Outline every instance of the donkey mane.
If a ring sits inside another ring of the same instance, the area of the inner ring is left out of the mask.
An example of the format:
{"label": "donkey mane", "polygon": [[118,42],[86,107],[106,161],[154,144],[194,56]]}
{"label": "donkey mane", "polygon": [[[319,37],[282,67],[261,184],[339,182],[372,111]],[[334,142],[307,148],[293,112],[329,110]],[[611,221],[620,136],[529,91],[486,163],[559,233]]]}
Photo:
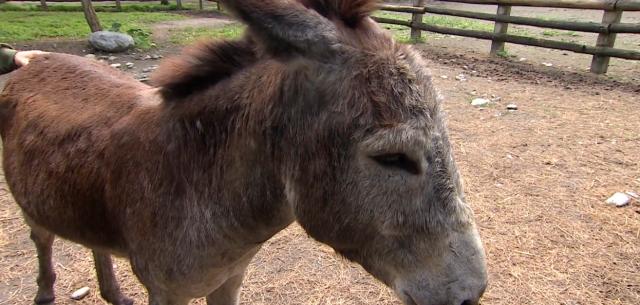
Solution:
{"label": "donkey mane", "polygon": [[349,1],[341,0],[299,0],[303,5],[316,11],[327,18],[340,20],[350,27],[357,27],[362,19],[368,16],[377,9],[378,0],[353,0]]}
{"label": "donkey mane", "polygon": [[256,53],[250,38],[246,37],[240,40],[228,41],[223,40],[213,41],[203,41],[185,49],[180,55],[169,58],[161,64],[159,68],[152,76],[152,83],[160,88],[160,93],[168,100],[179,100],[175,98],[183,97],[217,83],[231,76],[256,61]]}

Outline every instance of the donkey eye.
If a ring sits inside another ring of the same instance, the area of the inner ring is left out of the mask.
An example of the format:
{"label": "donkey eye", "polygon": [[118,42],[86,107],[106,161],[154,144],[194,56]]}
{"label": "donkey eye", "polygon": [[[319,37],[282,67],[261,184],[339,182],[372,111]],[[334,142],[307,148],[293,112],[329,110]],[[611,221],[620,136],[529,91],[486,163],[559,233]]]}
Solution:
{"label": "donkey eye", "polygon": [[418,164],[406,155],[402,153],[393,153],[389,154],[383,154],[370,157],[376,162],[382,166],[391,169],[398,169],[406,171],[412,174],[419,174],[420,172]]}

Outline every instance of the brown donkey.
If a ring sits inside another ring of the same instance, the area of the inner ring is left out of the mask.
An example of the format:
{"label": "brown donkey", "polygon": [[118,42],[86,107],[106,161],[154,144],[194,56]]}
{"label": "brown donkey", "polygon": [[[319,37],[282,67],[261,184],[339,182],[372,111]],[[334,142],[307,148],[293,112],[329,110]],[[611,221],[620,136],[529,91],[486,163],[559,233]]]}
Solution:
{"label": "brown donkey", "polygon": [[101,64],[71,55],[46,54],[15,74],[0,97],[0,131],[4,144],[4,167],[7,181],[31,228],[40,263],[36,304],[46,304],[54,301],[51,245],[55,234],[93,249],[102,297],[112,304],[132,304],[131,300],[123,296],[114,277],[110,255],[127,256],[137,277],[148,290],[150,305],[185,305],[193,298],[206,296],[209,305],[236,305],[245,269],[262,244],[293,221],[298,221],[312,237],[330,246],[394,289],[406,305],[476,305],[487,283],[484,252],[461,186],[435,89],[421,59],[409,46],[397,44],[368,17],[377,4],[369,0],[230,0],[222,2],[249,27],[244,39],[201,44],[164,63],[155,77],[157,88],[149,87]]}

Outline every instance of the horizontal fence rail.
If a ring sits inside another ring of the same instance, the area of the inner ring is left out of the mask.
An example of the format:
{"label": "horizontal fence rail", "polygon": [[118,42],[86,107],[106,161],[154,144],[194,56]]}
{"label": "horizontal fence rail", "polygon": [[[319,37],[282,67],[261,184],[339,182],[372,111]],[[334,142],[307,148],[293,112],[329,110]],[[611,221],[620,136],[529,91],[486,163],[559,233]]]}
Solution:
{"label": "horizontal fence rail", "polygon": [[640,3],[636,0],[556,0],[438,0],[444,2],[454,2],[472,4],[499,5],[522,6],[540,7],[561,8],[584,9],[611,10],[640,11]]}
{"label": "horizontal fence rail", "polygon": [[591,22],[573,22],[550,20],[545,20],[536,18],[499,15],[442,8],[428,6],[426,7],[420,7],[389,5],[385,5],[380,8],[385,11],[399,12],[417,14],[423,14],[428,13],[484,20],[548,28],[566,30],[597,33],[640,33],[640,23],[628,23],[606,24]]}
{"label": "horizontal fence rail", "polygon": [[[381,5],[380,9],[384,11],[407,13],[413,15],[410,21],[377,17],[373,17],[377,22],[404,26],[412,29],[412,38],[420,37],[419,31],[426,31],[444,34],[469,37],[488,40],[492,40],[491,54],[495,55],[503,51],[505,42],[524,45],[563,50],[593,55],[591,71],[600,74],[606,73],[609,63],[609,58],[614,57],[633,60],[640,60],[640,52],[632,50],[626,50],[614,48],[616,33],[629,33],[636,34],[640,33],[640,23],[620,23],[623,10],[640,11],[640,0],[556,0],[552,1],[544,0],[499,0],[495,1],[473,0],[440,0],[444,2],[450,2],[498,5],[497,14],[491,14],[437,7],[430,5],[425,5],[425,0],[414,0],[414,6],[386,5]],[[511,6],[555,7],[583,9],[603,9],[604,13],[602,23],[588,22],[574,22],[525,17],[510,16]],[[599,37],[595,46],[507,34],[507,29],[509,23],[539,27],[584,32],[598,33]],[[422,16],[427,13],[493,21],[495,22],[494,32],[461,29],[438,26],[422,22]]]}

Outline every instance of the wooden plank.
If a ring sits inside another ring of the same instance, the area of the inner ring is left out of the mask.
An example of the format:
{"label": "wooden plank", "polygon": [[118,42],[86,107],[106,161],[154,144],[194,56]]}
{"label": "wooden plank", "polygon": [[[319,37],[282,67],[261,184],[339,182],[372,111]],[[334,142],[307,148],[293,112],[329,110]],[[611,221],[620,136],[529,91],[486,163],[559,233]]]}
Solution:
{"label": "wooden plank", "polygon": [[[500,52],[504,52],[505,41],[497,40],[493,39],[490,51],[490,55],[496,56]],[[508,30],[508,23],[496,22],[494,28],[494,34],[506,34]],[[499,5],[497,11],[497,16],[506,16],[510,15],[511,11],[511,6],[505,5]]]}
{"label": "wooden plank", "polygon": [[379,9],[386,11],[401,12],[405,13],[422,12],[443,15],[452,16],[509,23],[564,30],[597,33],[640,33],[640,23],[618,23],[607,26],[600,23],[590,22],[574,22],[554,20],[547,20],[529,17],[509,16],[501,16],[493,14],[483,13],[428,6],[423,9],[420,9],[409,6],[383,5]]}
{"label": "wooden plank", "polygon": [[[439,0],[445,2],[454,2],[461,3],[480,4],[503,5],[520,6],[549,7],[584,9],[588,9],[611,10],[615,9],[616,0]],[[637,2],[639,0],[628,0],[629,3]]]}
{"label": "wooden plank", "polygon": [[640,11],[640,1],[636,0],[617,0],[614,8],[615,10],[630,11]]}
{"label": "wooden plank", "polygon": [[[597,47],[565,42],[506,34],[501,35],[490,32],[472,30],[456,29],[420,23],[413,25],[422,29],[422,30],[444,34],[462,36],[488,40],[500,39],[506,42],[511,43],[547,48],[570,51],[578,53],[607,56],[635,60],[640,60],[640,52],[636,51],[619,49],[606,47]],[[401,25],[411,27],[411,22],[400,20],[387,18],[373,17],[376,22],[383,23]]]}
{"label": "wooden plank", "polygon": [[[420,40],[421,38],[421,30],[416,28],[411,28],[411,34],[410,36],[412,41],[416,42]],[[423,22],[423,19],[424,13],[413,13],[412,16],[412,22],[419,23]],[[423,7],[425,6],[426,0],[413,0],[413,3],[414,7],[419,7],[417,8]]]}
{"label": "wooden plank", "polygon": [[[592,60],[590,72],[598,74],[603,74],[607,72],[610,60],[610,57],[606,56],[595,55]],[[615,33],[610,33],[608,34],[600,34],[597,40],[596,47],[614,47],[617,34]],[[606,25],[612,24],[620,22],[622,15],[622,11],[605,11],[603,17],[602,23]]]}

